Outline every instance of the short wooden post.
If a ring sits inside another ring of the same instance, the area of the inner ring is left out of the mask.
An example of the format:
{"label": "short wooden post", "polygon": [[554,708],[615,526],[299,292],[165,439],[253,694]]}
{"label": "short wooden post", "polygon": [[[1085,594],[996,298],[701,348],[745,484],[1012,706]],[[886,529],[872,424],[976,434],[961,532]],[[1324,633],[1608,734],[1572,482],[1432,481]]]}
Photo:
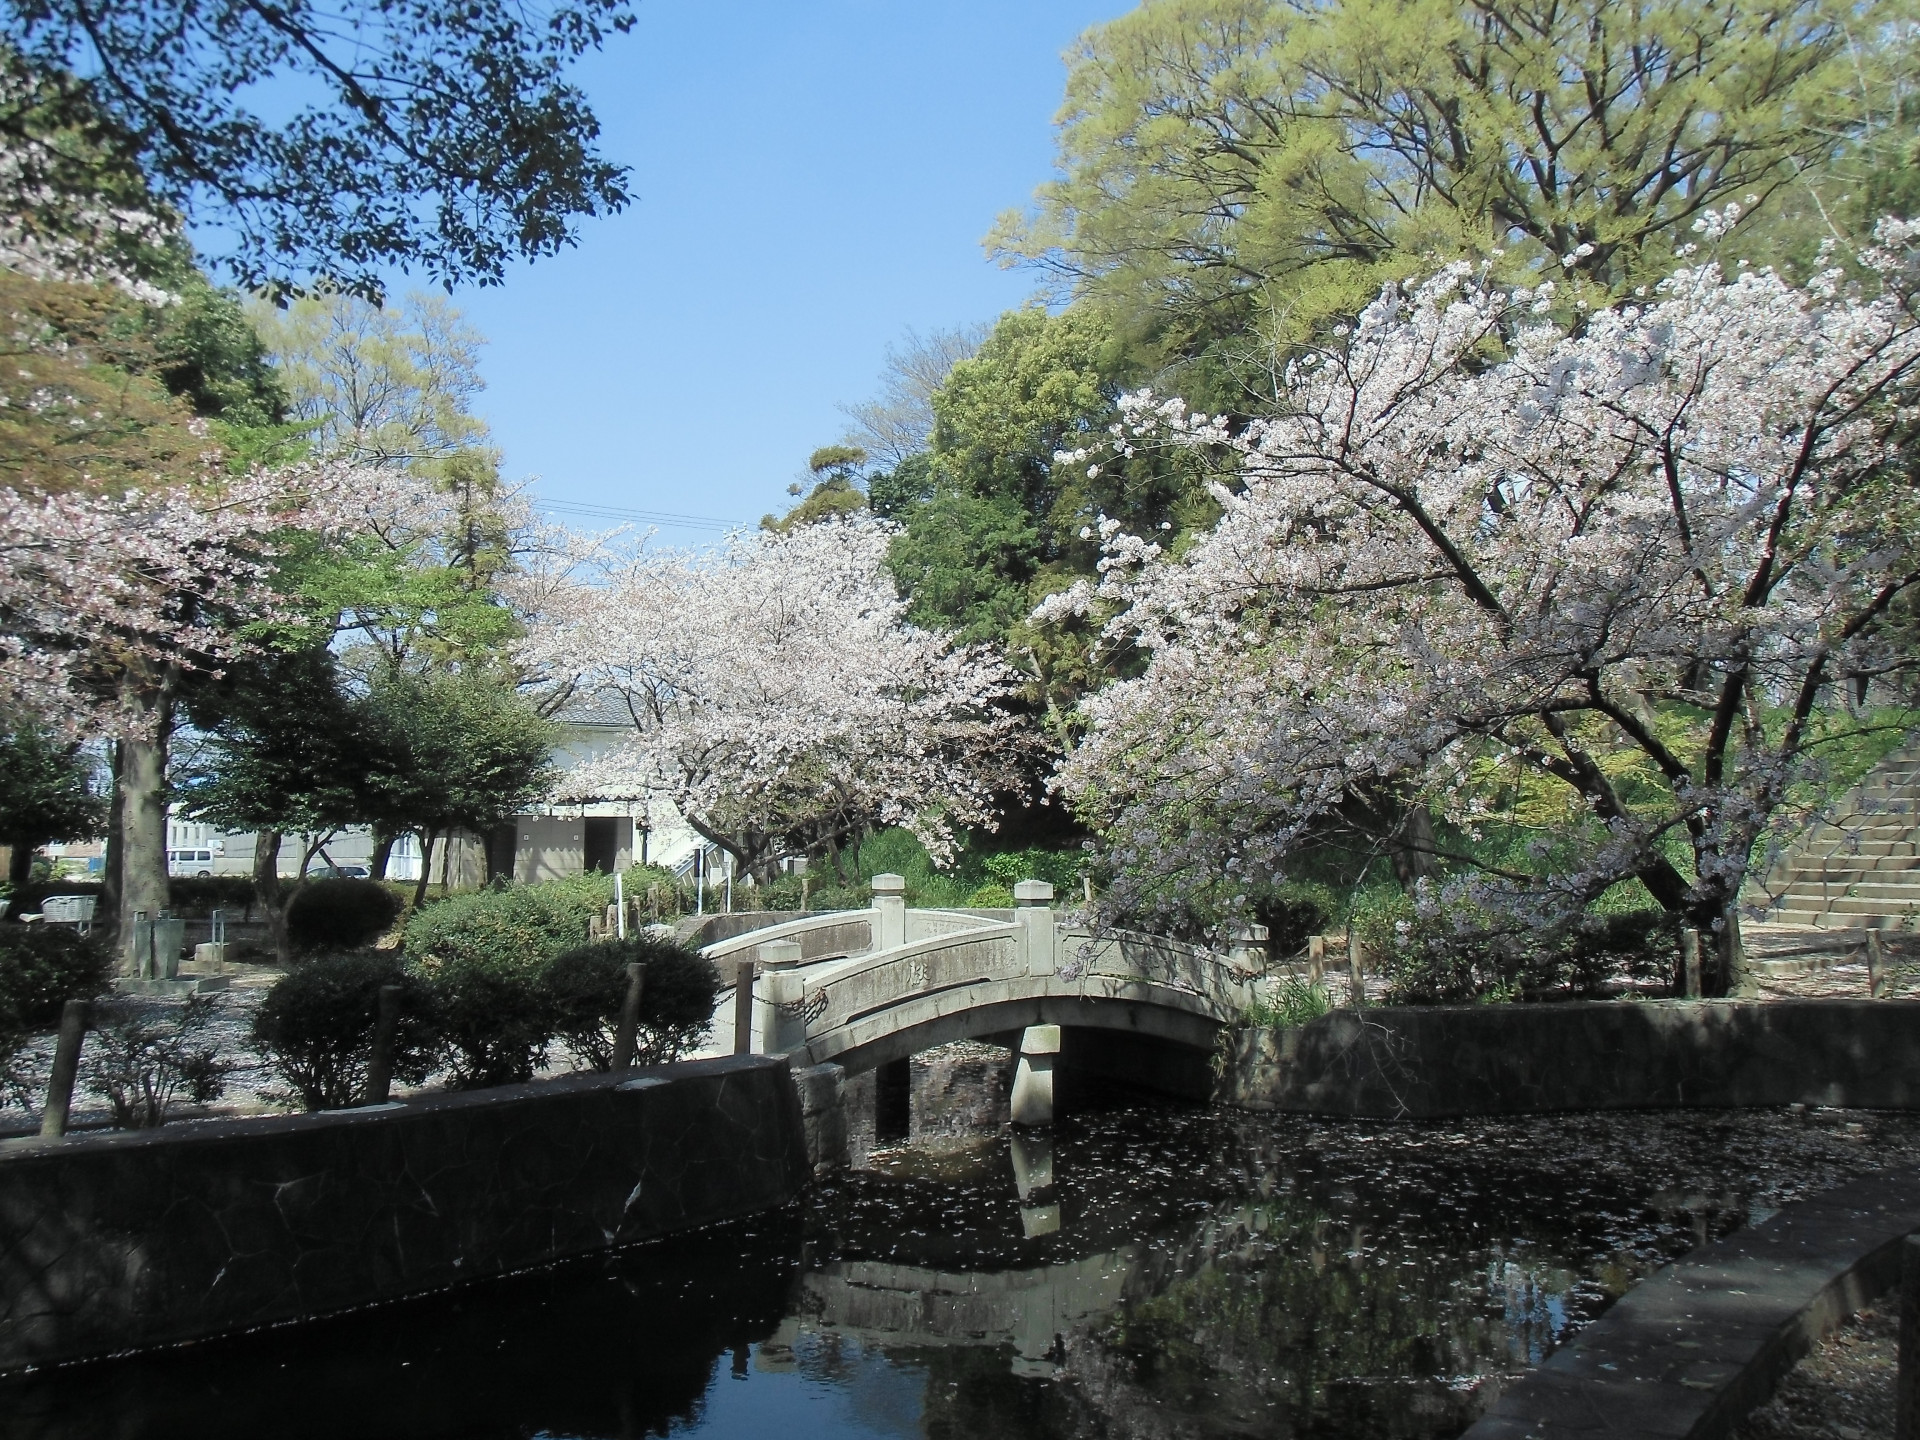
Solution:
{"label": "short wooden post", "polygon": [[637,1034],[646,965],[642,962],[631,962],[626,965],[627,984],[618,1023],[610,1068],[617,1071],[631,1068],[637,1047]]}
{"label": "short wooden post", "polygon": [[740,961],[736,968],[734,1030],[734,1053],[739,1056],[753,1053],[752,1040],[754,963],[751,959]]}
{"label": "short wooden post", "polygon": [[361,1101],[363,1105],[386,1104],[389,1099],[402,989],[397,983],[380,986],[376,1022],[364,1089]]}
{"label": "short wooden post", "polygon": [[1324,935],[1316,934],[1308,937],[1307,946],[1307,957],[1308,979],[1310,984],[1317,985],[1323,982],[1325,973],[1325,954],[1326,940]]}
{"label": "short wooden post", "polygon": [[1366,1005],[1364,984],[1362,943],[1357,930],[1349,926],[1347,949],[1351,1007],[1357,1011]]}
{"label": "short wooden post", "polygon": [[58,1137],[66,1133],[81,1051],[90,1016],[90,1002],[80,999],[69,999],[63,1006],[46,1103],[43,1112],[40,1133],[43,1137]]}
{"label": "short wooden post", "polygon": [[1920,1235],[1910,1235],[1903,1241],[1897,1368],[1895,1384],[1895,1440],[1920,1440]]}
{"label": "short wooden post", "polygon": [[1700,935],[1696,929],[1689,927],[1683,929],[1680,936],[1681,954],[1680,994],[1684,998],[1698,999],[1702,996],[1702,976]]}
{"label": "short wooden post", "polygon": [[1869,929],[1866,936],[1866,948],[1869,994],[1873,998],[1880,998],[1887,987],[1887,975],[1883,945],[1879,930]]}

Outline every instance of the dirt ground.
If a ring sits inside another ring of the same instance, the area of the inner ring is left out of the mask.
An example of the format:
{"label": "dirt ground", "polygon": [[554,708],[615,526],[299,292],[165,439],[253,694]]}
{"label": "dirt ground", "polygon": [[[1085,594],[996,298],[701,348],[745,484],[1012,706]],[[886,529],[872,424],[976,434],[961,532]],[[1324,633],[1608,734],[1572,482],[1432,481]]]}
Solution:
{"label": "dirt ground", "polygon": [[1859,1313],[1803,1359],[1770,1400],[1733,1431],[1733,1440],[1893,1440],[1898,1328],[1898,1294],[1883,1297],[1875,1306]]}

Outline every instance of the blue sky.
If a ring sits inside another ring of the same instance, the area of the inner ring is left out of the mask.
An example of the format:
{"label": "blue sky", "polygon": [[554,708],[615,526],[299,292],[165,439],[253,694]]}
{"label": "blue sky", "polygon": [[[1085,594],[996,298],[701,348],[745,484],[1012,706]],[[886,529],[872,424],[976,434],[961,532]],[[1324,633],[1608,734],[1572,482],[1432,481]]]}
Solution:
{"label": "blue sky", "polygon": [[[810,450],[837,438],[845,423],[836,406],[873,392],[886,346],[911,325],[922,330],[989,318],[1030,298],[1038,277],[990,263],[979,242],[999,211],[1022,204],[1051,172],[1054,116],[1064,92],[1062,53],[1079,32],[1128,8],[1124,0],[818,0],[804,4],[641,0],[638,26],[576,72],[602,120],[604,151],[631,168],[636,203],[620,216],[585,226],[577,249],[512,273],[502,288],[461,291],[455,299],[488,338],[482,408],[512,477],[536,476],[539,497],[749,522],[782,505]],[[670,544],[711,539],[709,530],[662,530]]]}

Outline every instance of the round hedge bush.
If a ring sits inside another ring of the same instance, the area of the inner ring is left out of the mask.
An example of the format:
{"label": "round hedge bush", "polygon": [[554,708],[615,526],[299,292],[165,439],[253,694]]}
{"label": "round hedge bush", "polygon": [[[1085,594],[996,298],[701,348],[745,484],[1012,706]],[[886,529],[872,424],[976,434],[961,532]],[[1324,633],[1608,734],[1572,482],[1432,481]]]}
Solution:
{"label": "round hedge bush", "polygon": [[433,993],[418,977],[404,973],[395,956],[360,952],[316,956],[275,984],[256,1009],[252,1027],[253,1046],[295,1090],[309,1111],[357,1104],[364,1091],[377,1021],[380,988],[393,983],[402,987],[399,1027],[395,1039],[393,1077],[412,1084],[422,1083],[434,1068],[438,1044]]}
{"label": "round hedge bush", "polygon": [[557,1036],[590,1068],[604,1071],[610,1067],[616,1026],[627,988],[626,966],[634,961],[646,964],[634,1061],[637,1065],[671,1063],[696,1048],[709,1033],[719,981],[713,962],[668,940],[645,935],[581,946],[557,956],[547,967],[545,981],[554,1009]]}
{"label": "round hedge bush", "polygon": [[351,878],[325,878],[306,882],[296,891],[286,913],[288,939],[298,952],[345,951],[364,947],[383,935],[398,917],[405,903],[397,892],[378,881]]}
{"label": "round hedge bush", "polygon": [[17,1023],[33,1030],[57,1025],[64,1002],[70,999],[93,999],[111,987],[114,965],[112,956],[101,942],[66,925],[0,923],[0,1010],[11,1014]]}

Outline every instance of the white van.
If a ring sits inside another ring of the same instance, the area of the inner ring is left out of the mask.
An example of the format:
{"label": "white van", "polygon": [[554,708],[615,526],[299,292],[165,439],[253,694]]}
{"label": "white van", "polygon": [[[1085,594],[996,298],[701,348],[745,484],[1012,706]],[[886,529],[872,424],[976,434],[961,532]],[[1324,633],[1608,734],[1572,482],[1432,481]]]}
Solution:
{"label": "white van", "polygon": [[168,872],[170,876],[209,876],[213,874],[214,852],[208,849],[174,849],[167,852]]}

